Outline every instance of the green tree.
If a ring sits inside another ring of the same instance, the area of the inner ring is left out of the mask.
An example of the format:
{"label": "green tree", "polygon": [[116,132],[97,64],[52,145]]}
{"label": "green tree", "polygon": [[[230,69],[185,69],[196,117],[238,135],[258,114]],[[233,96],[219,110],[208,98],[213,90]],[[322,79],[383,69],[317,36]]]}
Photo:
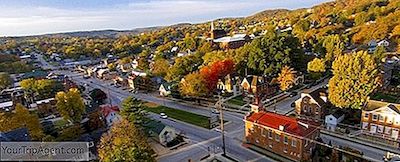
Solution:
{"label": "green tree", "polygon": [[278,80],[280,84],[280,89],[283,91],[285,91],[293,87],[295,80],[295,75],[296,71],[292,70],[294,69],[287,66],[284,66],[281,71],[281,72],[278,77]]}
{"label": "green tree", "polygon": [[333,60],[334,62],[335,58],[341,55],[344,49],[344,44],[341,40],[340,36],[338,35],[330,35],[326,37],[325,38],[323,44],[323,45],[326,50],[325,59],[329,65]]}
{"label": "green tree", "polygon": [[140,161],[153,162],[157,161],[153,157],[154,151],[150,147],[145,136],[140,129],[139,130],[136,126],[125,119],[118,123],[113,125],[110,132],[102,136],[100,143],[98,147],[99,157],[100,161],[110,162],[113,161],[128,161],[135,162]]}
{"label": "green tree", "polygon": [[326,71],[325,63],[323,59],[315,58],[307,64],[307,71],[309,72],[313,72],[322,73]]}
{"label": "green tree", "polygon": [[4,72],[1,72],[0,75],[0,90],[4,89],[10,86],[11,86],[12,82],[12,80],[9,74]]}
{"label": "green tree", "polygon": [[59,137],[56,139],[59,141],[71,141],[80,137],[84,131],[78,122],[74,125],[70,126],[67,128],[62,130],[60,133]]}
{"label": "green tree", "polygon": [[122,101],[121,105],[122,109],[121,111],[121,115],[130,122],[132,123],[139,124],[143,123],[145,116],[144,110],[142,106],[142,102],[139,100],[135,98],[130,96]]}
{"label": "green tree", "polygon": [[356,53],[343,55],[338,57],[332,64],[333,77],[329,80],[329,99],[335,106],[343,108],[349,108],[360,109],[365,102],[366,102],[368,97],[377,87],[379,85],[378,72],[377,66],[373,57],[366,52],[362,51]]}
{"label": "green tree", "polygon": [[72,88],[67,92],[58,92],[56,95],[56,102],[57,100],[56,106],[58,111],[62,116],[63,118],[67,120],[71,120],[75,123],[79,123],[85,110],[85,106],[82,98],[78,89],[74,88]]}
{"label": "green tree", "polygon": [[378,46],[376,50],[374,51],[373,56],[374,57],[377,64],[380,65],[382,63],[382,59],[386,57],[386,50],[384,46]]}

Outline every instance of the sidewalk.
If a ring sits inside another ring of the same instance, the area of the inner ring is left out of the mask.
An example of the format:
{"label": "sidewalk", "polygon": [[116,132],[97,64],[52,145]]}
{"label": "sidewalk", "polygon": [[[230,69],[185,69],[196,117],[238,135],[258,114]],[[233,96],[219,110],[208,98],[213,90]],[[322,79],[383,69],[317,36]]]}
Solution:
{"label": "sidewalk", "polygon": [[382,145],[378,145],[371,143],[358,139],[345,136],[341,135],[337,133],[332,132],[324,130],[320,130],[320,133],[330,136],[346,140],[352,142],[358,143],[359,144],[371,147],[382,150],[398,154],[400,154],[400,151],[396,149],[392,148]]}

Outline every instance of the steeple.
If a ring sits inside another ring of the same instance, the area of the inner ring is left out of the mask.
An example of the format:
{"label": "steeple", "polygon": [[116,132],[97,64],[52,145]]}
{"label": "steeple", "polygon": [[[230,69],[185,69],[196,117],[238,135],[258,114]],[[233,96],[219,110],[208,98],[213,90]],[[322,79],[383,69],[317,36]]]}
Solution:
{"label": "steeple", "polygon": [[211,31],[215,30],[214,29],[214,24],[212,20],[211,22]]}

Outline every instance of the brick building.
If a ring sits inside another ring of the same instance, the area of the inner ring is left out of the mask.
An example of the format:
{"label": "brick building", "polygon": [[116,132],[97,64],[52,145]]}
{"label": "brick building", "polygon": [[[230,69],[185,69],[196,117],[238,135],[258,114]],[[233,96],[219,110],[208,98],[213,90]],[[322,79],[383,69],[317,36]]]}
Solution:
{"label": "brick building", "polygon": [[304,122],[285,116],[269,112],[259,111],[257,109],[253,109],[255,111],[245,117],[245,140],[251,147],[255,147],[263,149],[267,151],[272,152],[288,159],[295,161],[307,161],[311,160],[312,153],[316,143],[310,142],[310,140],[314,140],[319,137],[319,129],[312,123],[308,122]]}
{"label": "brick building", "polygon": [[319,121],[325,118],[326,113],[325,112],[325,108],[329,105],[327,89],[321,88],[318,89],[313,91],[309,93],[302,93],[300,99],[296,100],[295,103],[295,108],[296,114],[300,117],[298,118],[309,119],[314,119],[317,121]]}

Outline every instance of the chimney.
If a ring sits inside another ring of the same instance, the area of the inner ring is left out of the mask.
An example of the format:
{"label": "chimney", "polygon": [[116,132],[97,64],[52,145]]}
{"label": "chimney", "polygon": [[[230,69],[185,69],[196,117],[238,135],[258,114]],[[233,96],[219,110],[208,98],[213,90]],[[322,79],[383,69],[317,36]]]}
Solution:
{"label": "chimney", "polygon": [[279,129],[280,131],[284,131],[285,127],[286,126],[280,125],[279,124]]}

